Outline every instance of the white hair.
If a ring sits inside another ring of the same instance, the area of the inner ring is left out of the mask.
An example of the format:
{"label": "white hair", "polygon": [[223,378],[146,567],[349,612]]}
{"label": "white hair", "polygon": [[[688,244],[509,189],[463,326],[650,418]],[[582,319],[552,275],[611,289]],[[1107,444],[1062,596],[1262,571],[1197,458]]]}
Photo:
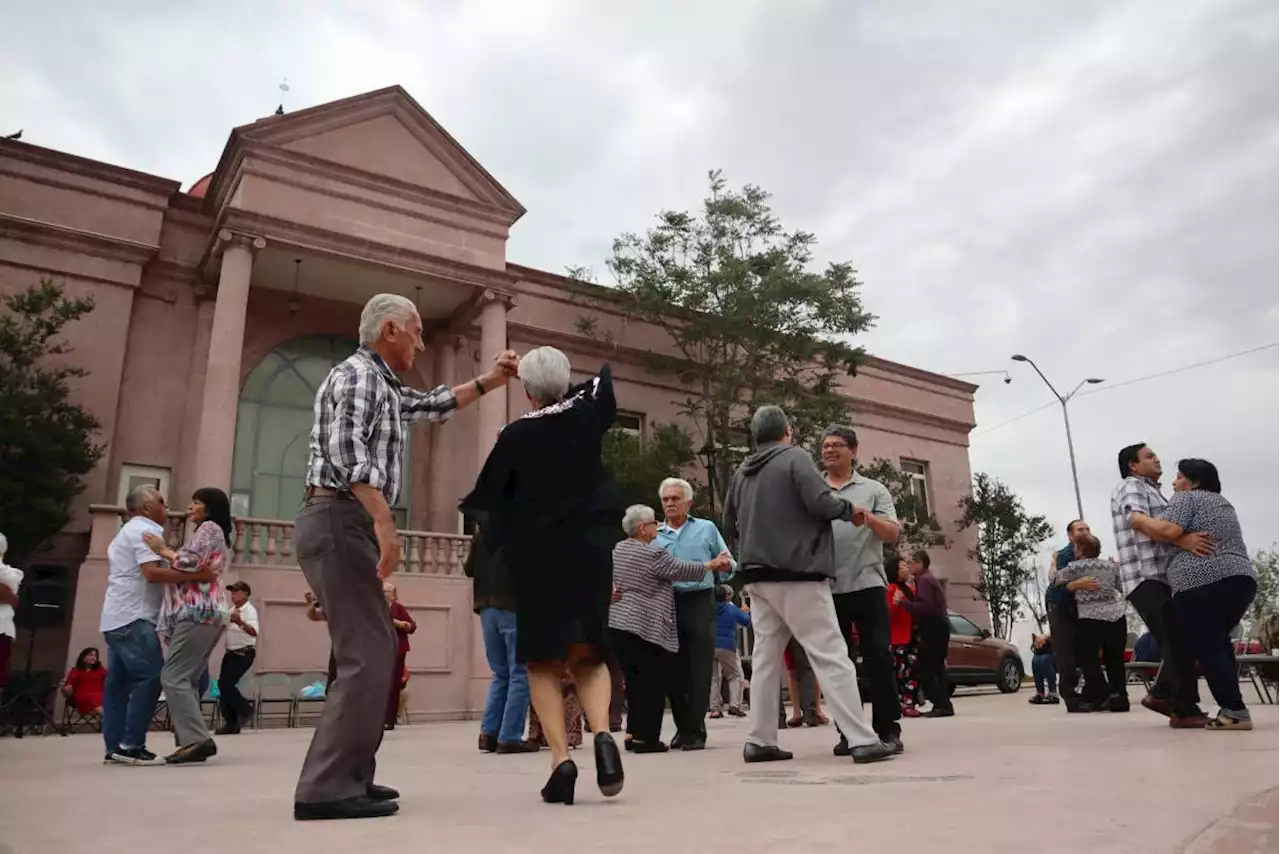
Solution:
{"label": "white hair", "polygon": [[569,359],[562,351],[553,347],[543,346],[528,351],[519,361],[518,375],[530,397],[536,402],[544,405],[556,402],[562,399],[569,387],[571,370]]}
{"label": "white hair", "polygon": [[661,500],[668,488],[677,487],[681,489],[684,496],[685,500],[690,501],[694,500],[694,490],[691,484],[686,480],[680,478],[670,477],[662,481],[659,488],[659,499]]}
{"label": "white hair", "polygon": [[359,327],[359,340],[362,345],[372,344],[380,338],[383,326],[388,321],[402,322],[418,315],[417,309],[412,301],[402,295],[382,293],[371,297],[362,310]]}
{"label": "white hair", "polygon": [[623,530],[627,537],[634,537],[641,525],[651,522],[656,521],[655,511],[650,507],[638,504],[629,506],[625,511],[622,522]]}
{"label": "white hair", "polygon": [[3,533],[0,533],[0,561],[2,561],[7,551],[8,546],[7,539]]}

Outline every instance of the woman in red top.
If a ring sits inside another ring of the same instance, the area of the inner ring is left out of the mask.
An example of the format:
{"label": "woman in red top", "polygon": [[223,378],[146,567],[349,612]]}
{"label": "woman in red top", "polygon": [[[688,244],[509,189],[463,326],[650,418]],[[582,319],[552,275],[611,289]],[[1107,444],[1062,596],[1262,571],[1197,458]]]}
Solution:
{"label": "woman in red top", "polygon": [[916,673],[917,647],[914,634],[915,627],[912,615],[904,606],[895,603],[895,593],[900,590],[907,599],[914,599],[914,586],[906,566],[896,554],[886,559],[885,570],[890,583],[887,588],[887,596],[890,619],[890,639],[896,665],[896,679],[900,694],[903,717],[919,717],[920,713],[916,707],[919,685]]}
{"label": "woman in red top", "polygon": [[393,671],[395,675],[389,690],[388,703],[383,727],[388,730],[394,729],[399,709],[399,698],[402,687],[401,676],[406,671],[406,658],[410,648],[408,636],[416,631],[416,623],[408,611],[398,600],[398,595],[395,585],[390,582],[384,582],[383,587],[389,606],[391,620],[397,635],[397,647],[395,667]]}
{"label": "woman in red top", "polygon": [[69,704],[73,705],[82,716],[94,713],[101,713],[103,704],[104,686],[107,670],[101,663],[98,648],[89,647],[81,651],[74,667],[70,669],[62,687],[62,691]]}

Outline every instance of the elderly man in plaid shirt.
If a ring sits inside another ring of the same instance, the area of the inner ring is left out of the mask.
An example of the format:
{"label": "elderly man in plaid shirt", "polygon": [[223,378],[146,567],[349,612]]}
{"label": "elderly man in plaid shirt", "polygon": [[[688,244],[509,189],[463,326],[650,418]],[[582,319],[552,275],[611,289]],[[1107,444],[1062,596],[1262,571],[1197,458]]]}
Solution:
{"label": "elderly man in plaid shirt", "polygon": [[1133,529],[1130,519],[1135,511],[1156,518],[1168,503],[1160,488],[1162,466],[1156,454],[1143,443],[1122,448],[1118,456],[1118,467],[1123,480],[1113,493],[1111,507],[1124,593],[1160,645],[1161,663],[1155,683],[1142,702],[1145,707],[1170,718],[1170,726],[1176,728],[1204,728],[1209,720],[1200,708],[1194,658],[1185,643],[1167,579],[1168,565],[1177,548],[1182,548],[1200,554],[1210,553],[1212,546],[1203,534],[1187,533],[1175,544],[1158,542]]}
{"label": "elderly man in plaid shirt", "polygon": [[294,817],[299,820],[359,818],[390,815],[397,811],[398,791],[374,783],[374,758],[381,741],[387,693],[395,676],[396,640],[381,583],[399,565],[401,545],[390,508],[397,500],[407,421],[442,421],[486,393],[501,389],[517,373],[518,355],[508,350],[496,356],[493,370],[453,389],[443,386],[426,393],[404,386],[393,371],[408,371],[423,348],[422,321],[413,303],[402,295],[380,294],[370,299],[361,313],[358,351],[333,368],[316,393],[304,502],[295,524],[294,548],[306,581],[323,607],[338,672],[309,748],[295,793]]}

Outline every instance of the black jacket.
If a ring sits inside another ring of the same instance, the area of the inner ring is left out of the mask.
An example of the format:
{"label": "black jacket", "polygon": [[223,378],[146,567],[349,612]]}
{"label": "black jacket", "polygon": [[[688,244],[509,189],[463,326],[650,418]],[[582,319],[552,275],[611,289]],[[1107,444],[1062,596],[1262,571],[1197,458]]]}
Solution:
{"label": "black jacket", "polygon": [[481,528],[473,536],[470,551],[464,565],[465,574],[473,579],[473,610],[478,614],[485,608],[492,607],[514,611],[515,603],[511,592],[508,568],[502,550],[491,548]]}

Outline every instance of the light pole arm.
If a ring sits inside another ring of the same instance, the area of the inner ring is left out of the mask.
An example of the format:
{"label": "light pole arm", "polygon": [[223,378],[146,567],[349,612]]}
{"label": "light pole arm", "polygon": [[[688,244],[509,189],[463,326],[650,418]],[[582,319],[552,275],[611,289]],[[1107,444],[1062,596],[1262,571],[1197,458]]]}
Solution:
{"label": "light pole arm", "polygon": [[1035,371],[1050,389],[1053,394],[1065,405],[1066,401],[1069,397],[1065,398],[1061,395],[1033,361],[1029,357],[1024,360],[1032,366]]}

